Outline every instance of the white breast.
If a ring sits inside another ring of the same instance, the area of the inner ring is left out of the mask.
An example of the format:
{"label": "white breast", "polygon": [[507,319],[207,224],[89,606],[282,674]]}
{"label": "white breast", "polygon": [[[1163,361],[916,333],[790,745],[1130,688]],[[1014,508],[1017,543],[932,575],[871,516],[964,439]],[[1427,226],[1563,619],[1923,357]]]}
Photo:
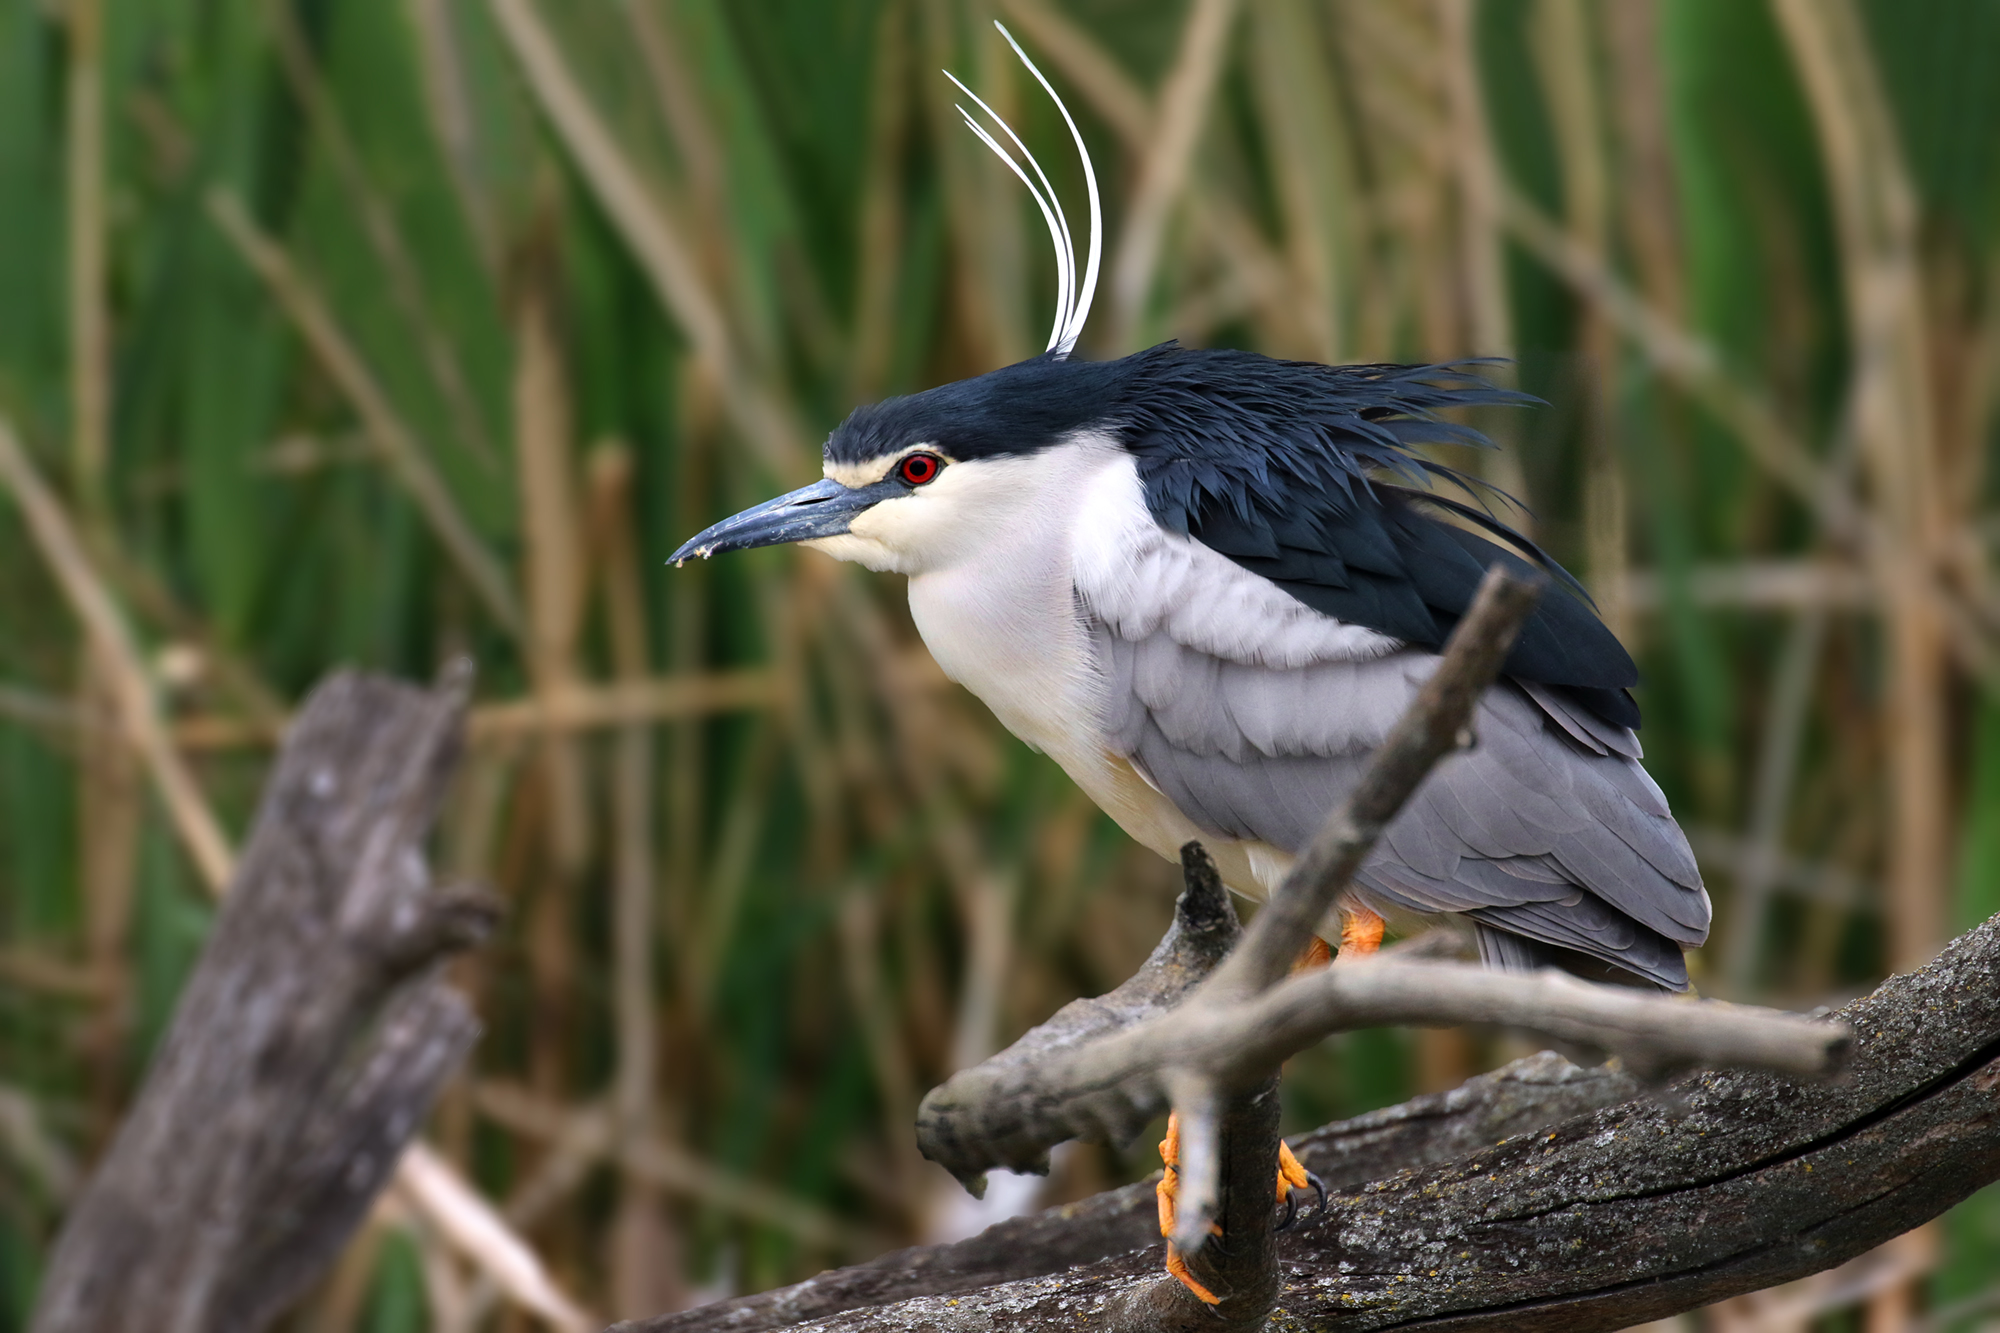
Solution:
{"label": "white breast", "polygon": [[[1015,736],[1051,756],[1132,838],[1171,860],[1188,840],[1203,839],[1231,888],[1261,898],[1289,866],[1290,857],[1257,843],[1238,843],[1204,834],[1124,759],[1107,749],[1101,731],[1104,686],[1084,616],[1171,617],[1203,642],[1258,643],[1280,659],[1313,633],[1282,606],[1264,606],[1257,580],[1198,544],[1159,530],[1147,511],[1132,457],[1112,442],[1084,437],[1030,457],[955,464],[966,492],[954,506],[956,548],[965,554],[912,574],[908,590],[914,621],[941,669],[976,695]],[[1233,616],[1201,601],[1217,591],[1235,607]],[[1358,640],[1339,647],[1356,655],[1374,655],[1376,645]],[[1192,597],[1193,602],[1168,613],[1161,604]]]}
{"label": "white breast", "polygon": [[1071,573],[1076,513],[1096,474],[1130,459],[1112,443],[1085,438],[1026,457],[955,464],[951,471],[977,474],[976,495],[967,493],[953,509],[959,555],[910,576],[909,601],[917,628],[943,671],[977,695],[1016,736],[1053,757],[1074,776],[1103,764],[1095,738],[1101,698],[1088,635],[1078,616]]}

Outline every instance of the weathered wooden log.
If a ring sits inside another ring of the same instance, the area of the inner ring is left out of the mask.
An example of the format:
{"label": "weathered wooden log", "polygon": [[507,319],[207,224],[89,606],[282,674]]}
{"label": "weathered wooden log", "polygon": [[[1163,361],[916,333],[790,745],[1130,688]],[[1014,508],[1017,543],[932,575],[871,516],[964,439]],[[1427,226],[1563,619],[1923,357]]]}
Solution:
{"label": "weathered wooden log", "polygon": [[[960,1242],[898,1250],[856,1266],[826,1272],[796,1285],[625,1326],[634,1333],[723,1329],[748,1333],[800,1326],[812,1320],[926,1296],[948,1296],[1051,1275],[1131,1252],[1159,1255],[1154,1189],[1159,1173],[1143,1181],[1054,1209],[1002,1222]],[[1590,1111],[1629,1100],[1640,1091],[1633,1079],[1612,1067],[1581,1068],[1544,1051],[1452,1089],[1322,1127],[1289,1140],[1300,1160],[1332,1191],[1352,1190],[1394,1173],[1457,1160],[1515,1135],[1530,1134]],[[1297,1261],[1292,1243],[1281,1241],[1280,1258]]]}
{"label": "weathered wooden log", "polygon": [[234,881],[130,1114],[66,1221],[46,1272],[33,1325],[37,1333],[98,1333],[114,1330],[226,1333],[264,1328],[322,1272],[361,1218],[478,1030],[465,1002],[442,979],[439,960],[481,938],[495,914],[483,893],[432,886],[422,847],[458,754],[469,673],[458,669],[431,692],[356,673],[339,673],[317,688],[285,739]]}
{"label": "weathered wooden log", "polygon": [[[1934,1217],[2000,1175],[2000,916],[1957,940],[1926,968],[1894,978],[1834,1015],[1852,1026],[1855,1041],[1842,1078],[1827,1081],[1750,1071],[1698,1074],[1650,1095],[1609,1071],[1565,1071],[1549,1057],[1294,1142],[1302,1159],[1334,1188],[1328,1207],[1279,1239],[1284,1287],[1272,1318],[1281,1325],[1343,1333],[1415,1327],[1455,1330],[1615,1330],[1828,1269]],[[1133,1186],[947,1246],[909,1250],[770,1293],[625,1326],[629,1333],[692,1333],[709,1330],[1071,1329],[1154,1283],[1160,1251],[1142,1224],[1151,1200]]]}

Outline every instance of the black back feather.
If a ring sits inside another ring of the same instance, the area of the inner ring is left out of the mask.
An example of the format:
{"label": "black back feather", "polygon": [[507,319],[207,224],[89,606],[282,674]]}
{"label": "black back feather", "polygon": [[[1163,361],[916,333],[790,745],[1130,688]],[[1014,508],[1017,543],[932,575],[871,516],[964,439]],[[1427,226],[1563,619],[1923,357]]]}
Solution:
{"label": "black back feather", "polygon": [[[993,373],[859,410],[828,439],[827,454],[837,461],[859,461],[926,440],[959,459],[1037,452],[1083,429],[1114,433],[1135,457],[1150,513],[1165,527],[1191,536],[1318,610],[1428,649],[1440,647],[1466,609],[1487,567],[1495,561],[1552,574],[1555,583],[1523,630],[1503,669],[1512,677],[1559,688],[1609,724],[1637,728],[1641,717],[1627,690],[1638,682],[1635,664],[1593,610],[1580,584],[1534,544],[1484,508],[1435,493],[1433,483],[1448,483],[1477,499],[1479,483],[1415,451],[1434,442],[1492,447],[1481,433],[1438,416],[1446,408],[1536,402],[1455,365],[1326,366],[1231,350],[1192,350],[1168,343],[1113,362],[1062,361],[1046,355]],[[1445,519],[1445,514],[1483,529],[1505,547]]]}

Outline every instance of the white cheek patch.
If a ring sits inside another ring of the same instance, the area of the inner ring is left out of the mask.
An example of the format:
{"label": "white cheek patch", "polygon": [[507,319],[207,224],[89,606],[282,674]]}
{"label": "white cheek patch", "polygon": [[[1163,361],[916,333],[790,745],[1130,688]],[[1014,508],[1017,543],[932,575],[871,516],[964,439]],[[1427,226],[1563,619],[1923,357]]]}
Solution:
{"label": "white cheek patch", "polygon": [[[855,563],[878,572],[909,573],[896,552],[879,540],[864,533],[850,531],[850,533],[806,540],[799,544],[843,561]],[[864,519],[875,510],[859,516]]]}
{"label": "white cheek patch", "polygon": [[[1034,454],[946,462],[934,481],[919,487],[891,488],[889,497],[853,517],[848,535],[809,543],[827,553],[877,569],[920,575],[971,565],[996,573],[1017,573],[1024,562],[1039,565],[1051,560],[1066,561],[1075,511],[1093,475],[1126,456],[1114,445],[1093,436],[1079,436]],[[935,452],[934,446],[921,444],[864,465],[827,464],[827,476],[853,488],[875,485],[911,452]],[[1067,567],[1061,574],[1067,588]]]}

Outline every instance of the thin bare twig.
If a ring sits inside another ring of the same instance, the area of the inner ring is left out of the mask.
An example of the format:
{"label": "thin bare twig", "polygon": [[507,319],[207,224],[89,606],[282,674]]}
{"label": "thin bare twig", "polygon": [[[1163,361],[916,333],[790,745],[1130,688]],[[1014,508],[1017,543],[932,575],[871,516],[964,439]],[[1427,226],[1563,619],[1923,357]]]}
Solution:
{"label": "thin bare twig", "polygon": [[485,1200],[467,1187],[462,1177],[429,1146],[420,1142],[409,1145],[395,1175],[395,1188],[419,1214],[436,1227],[457,1251],[475,1259],[483,1271],[513,1300],[561,1329],[580,1333],[596,1325],[554,1282],[534,1252]]}
{"label": "thin bare twig", "polygon": [[1380,834],[1440,759],[1468,743],[1474,709],[1499,669],[1544,586],[1543,580],[1516,577],[1497,565],[1488,571],[1471,606],[1452,634],[1437,667],[1371,761],[1360,784],[1318,830],[1235,951],[1203,989],[1211,995],[1238,997],[1265,989],[1285,977]]}
{"label": "thin bare twig", "polygon": [[[1045,1163],[1048,1144],[1075,1136],[1124,1140],[1165,1107],[1180,1083],[1239,1089],[1331,1032],[1386,1025],[1443,1026],[1493,1022],[1612,1052],[1648,1074],[1688,1067],[1749,1067],[1810,1076],[1830,1072],[1852,1038],[1846,1026],[1769,1010],[1686,1000],[1584,982],[1553,971],[1520,976],[1462,964],[1381,960],[1333,967],[1291,977],[1260,993],[1231,1000],[1210,981],[1184,1003],[1086,1045],[1066,1031],[1060,1045],[1020,1051],[956,1076],[926,1098],[918,1135],[927,1155],[968,1180],[991,1165],[1031,1171]],[[1184,1128],[1182,1176],[1194,1175]],[[1182,1209],[1190,1208],[1188,1181],[1183,1180]]]}

